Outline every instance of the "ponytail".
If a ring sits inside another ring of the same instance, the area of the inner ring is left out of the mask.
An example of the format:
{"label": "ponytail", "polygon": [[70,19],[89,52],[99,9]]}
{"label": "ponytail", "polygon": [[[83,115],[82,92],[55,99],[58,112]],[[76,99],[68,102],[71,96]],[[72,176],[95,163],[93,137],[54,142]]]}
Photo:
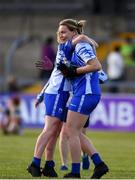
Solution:
{"label": "ponytail", "polygon": [[79,29],[78,33],[80,34],[83,33],[84,30],[83,29],[86,23],[86,20],[81,20],[77,22],[78,26],[78,31]]}

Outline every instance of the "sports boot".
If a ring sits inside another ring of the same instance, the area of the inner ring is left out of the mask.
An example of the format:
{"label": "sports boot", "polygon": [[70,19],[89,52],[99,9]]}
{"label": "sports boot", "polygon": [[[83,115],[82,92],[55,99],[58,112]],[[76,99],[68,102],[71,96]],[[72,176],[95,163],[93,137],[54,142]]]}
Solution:
{"label": "sports boot", "polygon": [[58,176],[54,168],[55,167],[52,167],[45,165],[42,171],[42,174],[47,177],[58,177]]}
{"label": "sports boot", "polygon": [[95,167],[94,172],[91,178],[92,179],[99,179],[105,174],[109,171],[109,169],[107,165],[103,162],[100,163],[100,164]]}
{"label": "sports boot", "polygon": [[40,167],[37,167],[33,162],[28,166],[27,171],[34,177],[41,177],[41,171]]}

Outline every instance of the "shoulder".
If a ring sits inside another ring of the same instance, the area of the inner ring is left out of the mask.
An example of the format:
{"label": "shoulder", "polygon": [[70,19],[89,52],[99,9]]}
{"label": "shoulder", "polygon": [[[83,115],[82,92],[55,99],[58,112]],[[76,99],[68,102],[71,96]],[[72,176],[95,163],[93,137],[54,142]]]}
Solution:
{"label": "shoulder", "polygon": [[93,49],[91,45],[89,43],[85,42],[81,42],[77,43],[77,44],[75,48],[77,52],[78,51],[86,49],[92,51]]}

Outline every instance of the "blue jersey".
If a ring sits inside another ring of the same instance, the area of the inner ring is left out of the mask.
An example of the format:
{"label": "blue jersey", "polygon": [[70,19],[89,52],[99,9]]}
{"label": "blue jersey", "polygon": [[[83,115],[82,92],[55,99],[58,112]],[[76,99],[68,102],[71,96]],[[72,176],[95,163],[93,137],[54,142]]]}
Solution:
{"label": "blue jersey", "polygon": [[[77,77],[72,80],[71,81],[73,94],[76,96],[78,96],[86,94],[95,94],[100,95],[101,93],[100,87],[99,84],[99,80],[98,71],[94,72],[92,72],[81,75]],[[71,64],[72,64],[78,67],[81,67],[86,65],[88,61],[93,59],[96,58],[95,50],[93,48],[90,44],[83,42],[81,42],[76,45],[76,46],[71,59]]]}

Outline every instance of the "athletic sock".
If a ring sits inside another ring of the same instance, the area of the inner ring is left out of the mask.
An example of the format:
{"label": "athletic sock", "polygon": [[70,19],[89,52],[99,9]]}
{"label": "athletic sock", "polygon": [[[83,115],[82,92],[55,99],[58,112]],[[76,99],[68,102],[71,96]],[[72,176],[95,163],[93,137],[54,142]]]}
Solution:
{"label": "athletic sock", "polygon": [[80,163],[72,163],[72,173],[75,174],[80,174]]}
{"label": "athletic sock", "polygon": [[33,158],[32,162],[38,167],[40,167],[41,159],[34,157]]}
{"label": "athletic sock", "polygon": [[99,165],[102,161],[103,162],[100,157],[98,153],[96,153],[92,155],[91,159],[92,159],[95,166]]}
{"label": "athletic sock", "polygon": [[88,155],[86,154],[82,156],[82,169],[89,169],[90,167],[90,160]]}

